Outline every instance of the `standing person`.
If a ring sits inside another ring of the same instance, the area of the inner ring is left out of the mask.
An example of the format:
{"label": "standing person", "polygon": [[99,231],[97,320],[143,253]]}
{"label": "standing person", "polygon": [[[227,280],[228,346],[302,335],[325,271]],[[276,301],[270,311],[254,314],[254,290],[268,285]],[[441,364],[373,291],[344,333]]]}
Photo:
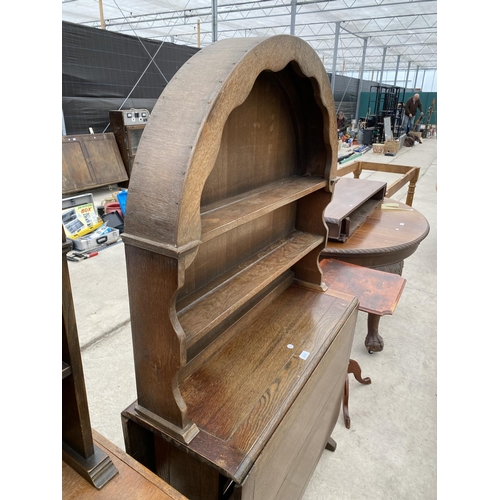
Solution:
{"label": "standing person", "polygon": [[342,133],[342,134],[346,131],[347,127],[347,124],[346,119],[343,112],[341,111],[340,110],[337,116],[337,124],[338,134]]}
{"label": "standing person", "polygon": [[403,123],[403,130],[406,134],[411,131],[412,131],[415,117],[418,108],[422,114],[422,105],[417,92],[416,94],[408,99],[405,105],[404,109],[405,113]]}

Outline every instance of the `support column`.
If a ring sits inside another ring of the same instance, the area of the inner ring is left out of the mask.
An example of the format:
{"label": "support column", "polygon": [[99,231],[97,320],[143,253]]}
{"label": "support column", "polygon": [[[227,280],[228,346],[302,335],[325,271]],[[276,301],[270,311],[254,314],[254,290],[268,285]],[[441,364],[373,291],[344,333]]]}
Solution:
{"label": "support column", "polygon": [[62,135],[67,135],[66,132],[66,128],[64,115],[64,111],[62,109]]}
{"label": "support column", "polygon": [[384,47],[383,52],[382,64],[380,72],[379,84],[382,85],[383,83],[383,76],[385,64],[386,55],[387,47]]}
{"label": "support column", "polygon": [[290,31],[290,35],[294,36],[295,34],[296,11],[297,5],[297,0],[292,0],[291,3],[291,16]]}
{"label": "support column", "polygon": [[417,66],[415,74],[414,84],[414,88],[417,88],[417,82],[419,70],[419,66]]}
{"label": "support column", "polygon": [[102,0],[99,0],[99,7],[100,19],[101,29],[106,29],[105,25],[103,9],[103,4]]}
{"label": "support column", "polygon": [[365,62],[368,39],[369,38],[365,38],[364,40],[363,51],[361,68],[359,81],[358,84],[358,91],[355,116],[357,122],[359,119],[359,114],[360,98],[362,86]]}
{"label": "support column", "polygon": [[339,32],[340,30],[340,22],[336,22],[336,27],[335,40],[333,58],[331,74],[331,82],[332,94],[334,94],[334,88],[336,69],[338,53]]}
{"label": "support column", "polygon": [[421,85],[422,91],[423,91],[425,79],[427,72],[427,71],[425,68],[423,71],[422,83],[422,87]]}
{"label": "support column", "polygon": [[397,79],[399,70],[400,60],[401,56],[399,55],[398,54],[396,67],[394,81],[394,86],[397,86]]}
{"label": "support column", "polygon": [[218,34],[217,17],[218,17],[217,10],[217,0],[212,0],[212,42],[216,42],[218,38]]}
{"label": "support column", "polygon": [[409,61],[408,63],[406,79],[405,86],[405,92],[408,86],[409,77],[410,67],[411,62]]}

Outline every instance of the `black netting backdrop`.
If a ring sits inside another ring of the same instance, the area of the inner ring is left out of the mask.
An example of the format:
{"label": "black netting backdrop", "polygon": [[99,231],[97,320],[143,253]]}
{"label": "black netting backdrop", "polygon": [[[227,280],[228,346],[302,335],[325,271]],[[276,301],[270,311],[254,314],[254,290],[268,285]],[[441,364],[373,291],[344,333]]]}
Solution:
{"label": "black netting backdrop", "polygon": [[187,60],[200,49],[129,36],[74,24],[63,21],[62,26],[62,89],[64,126],[68,135],[89,133],[89,126],[96,133],[104,132],[109,127],[109,110],[137,108],[145,108],[151,112],[158,98],[170,79]]}
{"label": "black netting backdrop", "polygon": [[[358,97],[359,79],[341,75],[336,75],[335,78],[334,94],[335,108],[336,112],[343,111],[348,122],[350,125],[351,120],[356,119],[356,105]],[[370,87],[375,84],[375,82],[363,80],[361,91],[364,92],[370,92]],[[331,73],[327,74],[331,83]]]}
{"label": "black netting backdrop", "polygon": [[[185,62],[201,49],[121,34],[104,30],[66,22],[62,22],[62,104],[65,132],[69,135],[89,133],[90,126],[97,133],[109,131],[109,110],[126,109],[147,109],[151,112],[158,98],[168,82]],[[336,74],[334,93],[336,111],[342,110],[349,121],[355,118],[359,79]],[[361,92],[370,92],[370,86],[377,83],[363,80]]]}

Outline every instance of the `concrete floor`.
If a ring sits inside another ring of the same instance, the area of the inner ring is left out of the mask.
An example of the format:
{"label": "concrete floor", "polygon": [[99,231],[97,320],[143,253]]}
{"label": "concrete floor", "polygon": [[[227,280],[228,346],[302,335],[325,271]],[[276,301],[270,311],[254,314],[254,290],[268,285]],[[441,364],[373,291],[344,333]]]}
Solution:
{"label": "concrete floor", "polygon": [[[360,363],[363,375],[372,378],[372,385],[362,385],[351,378],[349,408],[352,428],[346,429],[341,415],[332,435],[338,446],[335,452],[324,451],[304,496],[304,500],[343,499],[364,500],[431,500],[437,497],[437,222],[437,138],[429,138],[413,148],[403,147],[394,158],[368,152],[359,160],[421,167],[413,205],[430,222],[430,233],[412,256],[405,261],[403,276],[408,280],[394,315],[381,318],[380,332],[385,342],[384,352],[369,355],[364,346],[367,314],[359,313],[351,357]],[[124,449],[120,412],[136,399],[124,249],[124,245],[120,243],[101,252],[95,257],[78,263],[68,262],[70,271],[92,426],[115,444]],[[365,172],[362,177],[391,182],[395,179],[389,174]],[[111,193],[106,189],[93,192],[96,206]],[[404,203],[406,196],[406,187],[392,197]]]}

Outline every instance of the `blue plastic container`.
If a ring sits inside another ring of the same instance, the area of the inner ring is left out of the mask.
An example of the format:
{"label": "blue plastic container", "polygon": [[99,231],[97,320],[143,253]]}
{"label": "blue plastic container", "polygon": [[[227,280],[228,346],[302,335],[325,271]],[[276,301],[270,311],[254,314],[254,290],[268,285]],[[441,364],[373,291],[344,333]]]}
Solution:
{"label": "blue plastic container", "polygon": [[121,210],[124,217],[125,217],[126,213],[126,204],[128,192],[125,190],[120,191],[116,196],[120,205]]}

